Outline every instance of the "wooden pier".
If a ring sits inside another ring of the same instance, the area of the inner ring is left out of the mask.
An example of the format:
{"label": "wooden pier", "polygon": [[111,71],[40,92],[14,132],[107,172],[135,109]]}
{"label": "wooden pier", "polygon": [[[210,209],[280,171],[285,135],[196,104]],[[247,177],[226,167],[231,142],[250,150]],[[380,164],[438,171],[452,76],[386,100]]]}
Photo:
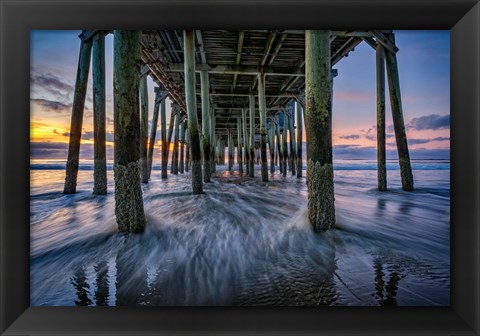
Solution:
{"label": "wooden pier", "polygon": [[[280,174],[301,177],[303,166],[307,168],[308,216],[315,231],[331,229],[335,224],[332,141],[332,95],[336,64],[351,53],[361,43],[366,43],[376,51],[377,104],[378,190],[387,191],[387,178],[385,148],[385,83],[387,79],[400,166],[402,189],[412,191],[414,187],[404,122],[394,35],[392,31],[328,31],[279,30],[205,31],[196,30],[142,31],[84,31],[80,36],[80,51],[73,103],[70,138],[64,193],[75,193],[79,161],[80,138],[90,61],[93,57],[94,99],[94,194],[106,194],[105,107],[105,35],[114,33],[115,196],[117,223],[121,232],[142,232],[145,224],[141,183],[148,183],[151,173],[158,120],[160,113],[161,178],[168,178],[167,163],[173,136],[171,174],[191,172],[192,194],[203,194],[203,183],[209,183],[215,175],[217,165],[225,165],[225,145],[228,144],[228,170],[238,169],[240,173],[267,183],[278,165]],[[156,83],[153,118],[149,134],[147,75]],[[305,124],[307,144],[306,163],[302,159],[303,120]],[[173,104],[168,131],[165,102],[167,96]],[[259,168],[257,177],[255,166],[258,162]]]}

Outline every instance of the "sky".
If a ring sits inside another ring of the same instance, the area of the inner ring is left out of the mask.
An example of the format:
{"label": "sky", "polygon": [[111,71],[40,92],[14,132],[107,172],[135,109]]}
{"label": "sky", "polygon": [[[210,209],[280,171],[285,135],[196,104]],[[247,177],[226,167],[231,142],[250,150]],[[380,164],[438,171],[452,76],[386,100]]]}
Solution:
{"label": "sky", "polygon": [[[449,159],[450,137],[450,40],[449,31],[395,31],[396,44],[399,49],[397,56],[404,116],[411,159]],[[30,111],[31,159],[36,160],[52,159],[66,161],[68,148],[71,111],[80,44],[78,36],[81,31],[31,31],[31,48]],[[333,92],[333,143],[334,159],[374,159],[376,154],[376,74],[375,51],[367,44],[363,42],[345,58],[335,65],[339,75],[334,79]],[[113,51],[113,35],[106,36],[106,74],[107,156],[112,160],[113,146]],[[92,80],[90,71],[82,134],[81,159],[93,159],[93,115]],[[386,83],[387,158],[396,159],[396,152],[387,82]],[[153,113],[154,83],[149,77],[149,119]],[[170,104],[167,100],[167,123],[170,115]]]}

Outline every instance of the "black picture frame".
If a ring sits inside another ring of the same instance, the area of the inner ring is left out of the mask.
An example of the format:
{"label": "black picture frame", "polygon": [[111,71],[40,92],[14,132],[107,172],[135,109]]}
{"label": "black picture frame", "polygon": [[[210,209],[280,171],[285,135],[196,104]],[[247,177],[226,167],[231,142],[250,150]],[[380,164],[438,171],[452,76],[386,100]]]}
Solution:
{"label": "black picture frame", "polygon": [[[429,335],[479,335],[480,298],[479,253],[480,63],[480,3],[474,0],[388,1],[359,0],[321,1],[268,1],[264,0],[222,1],[187,0],[167,1],[100,0],[96,1],[44,1],[0,0],[1,47],[0,180],[1,261],[0,294],[0,334],[5,335],[143,335],[163,334],[188,335],[239,334],[304,335],[308,334]],[[241,29],[256,27],[264,29],[413,29],[447,29],[451,31],[451,287],[451,306],[446,308],[327,307],[311,308],[276,307],[173,307],[29,307],[29,159],[29,136],[30,30],[37,29]]]}

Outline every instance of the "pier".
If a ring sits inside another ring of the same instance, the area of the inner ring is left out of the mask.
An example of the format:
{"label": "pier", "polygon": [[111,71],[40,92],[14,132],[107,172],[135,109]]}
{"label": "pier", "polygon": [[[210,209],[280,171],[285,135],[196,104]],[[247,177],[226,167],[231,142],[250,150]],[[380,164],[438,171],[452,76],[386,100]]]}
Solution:
{"label": "pier", "polygon": [[[188,30],[152,31],[85,31],[79,35],[80,50],[73,102],[64,194],[76,193],[80,143],[88,76],[92,59],[95,135],[94,194],[106,194],[105,111],[105,34],[114,34],[114,55],[115,211],[119,231],[136,233],[144,231],[145,221],[141,184],[149,182],[152,166],[154,146],[160,113],[161,169],[163,179],[168,178],[167,165],[172,143],[171,174],[190,172],[193,195],[203,194],[203,183],[210,183],[218,165],[228,165],[228,170],[238,169],[239,173],[269,184],[269,173],[290,174],[302,179],[302,170],[305,166],[308,192],[308,219],[316,232],[333,228],[335,224],[335,196],[333,179],[332,128],[333,79],[338,75],[335,65],[354,51],[360,43],[366,43],[376,51],[378,191],[387,191],[385,143],[385,82],[388,87],[403,190],[412,191],[414,187],[403,114],[394,32],[390,31],[271,30],[213,31]],[[149,124],[147,75],[151,77],[156,86],[153,119]],[[166,123],[166,97],[172,102],[172,112],[168,129]],[[302,160],[303,126],[305,122],[306,148],[306,161]],[[225,158],[226,143],[228,159]]]}

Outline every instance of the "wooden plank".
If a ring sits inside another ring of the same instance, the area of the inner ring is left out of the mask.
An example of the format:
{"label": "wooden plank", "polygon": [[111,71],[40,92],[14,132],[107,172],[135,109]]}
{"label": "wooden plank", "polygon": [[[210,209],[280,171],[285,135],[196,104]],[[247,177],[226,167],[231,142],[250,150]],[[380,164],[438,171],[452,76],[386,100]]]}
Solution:
{"label": "wooden plank", "polygon": [[391,42],[390,39],[385,36],[382,32],[375,30],[372,31],[372,33],[375,37],[376,38],[376,42],[381,44],[389,51],[394,54],[396,54],[398,51],[399,50],[394,43]]}

